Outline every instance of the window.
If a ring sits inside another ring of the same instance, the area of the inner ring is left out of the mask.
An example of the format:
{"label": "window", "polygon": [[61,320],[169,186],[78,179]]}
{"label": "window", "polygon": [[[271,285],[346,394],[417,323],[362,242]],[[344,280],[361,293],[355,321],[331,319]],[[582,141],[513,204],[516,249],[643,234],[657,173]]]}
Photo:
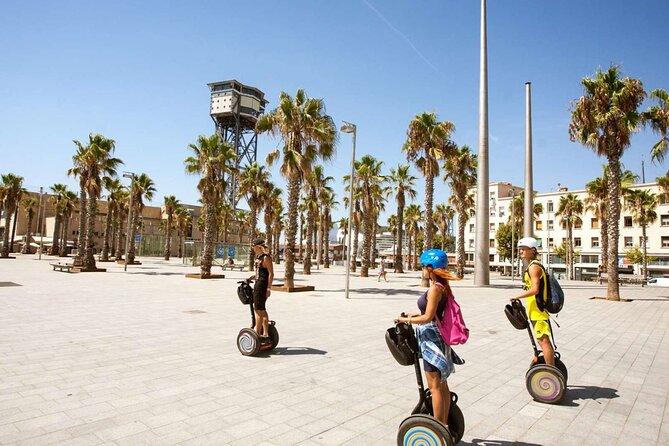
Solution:
{"label": "window", "polygon": [[475,240],[471,239],[469,241],[469,248],[472,248],[473,250],[474,246],[474,241]]}
{"label": "window", "polygon": [[624,219],[624,227],[632,227],[632,217],[630,216],[625,216]]}
{"label": "window", "polygon": [[543,229],[543,222],[541,220],[537,220],[536,222],[535,220],[535,230],[537,230],[538,231]]}
{"label": "window", "polygon": [[470,224],[469,228],[469,232],[472,233],[474,233],[474,226],[475,226],[474,224]]}
{"label": "window", "polygon": [[633,237],[624,237],[624,246],[627,247],[632,247],[633,245]]}
{"label": "window", "polygon": [[547,211],[549,212],[553,212],[554,210],[553,206],[553,202],[552,201],[548,201],[547,206]]}
{"label": "window", "polygon": [[599,229],[599,222],[598,218],[591,218],[591,228],[594,229]]}
{"label": "window", "polygon": [[661,226],[669,226],[669,214],[664,214],[662,215],[661,216]]}
{"label": "window", "polygon": [[470,262],[473,262],[474,260],[474,254],[472,253],[467,253],[466,256],[466,260]]}
{"label": "window", "polygon": [[582,220],[579,218],[574,224],[574,229],[581,229],[582,227]]}
{"label": "window", "polygon": [[554,246],[553,239],[554,238],[550,238],[548,239],[549,247],[553,248],[552,247]]}
{"label": "window", "polygon": [[489,192],[489,197],[492,199],[494,199],[496,195],[497,194],[493,191]]}
{"label": "window", "polygon": [[594,248],[599,248],[600,246],[599,241],[599,237],[592,237],[591,240],[591,247]]}
{"label": "window", "polygon": [[493,216],[497,216],[496,215],[495,207],[490,207],[490,210],[489,215],[495,217]]}
{"label": "window", "polygon": [[495,246],[495,239],[489,239],[489,246],[490,248],[494,248]]}
{"label": "window", "polygon": [[554,230],[554,221],[552,220],[548,220],[548,229],[550,230]]}
{"label": "window", "polygon": [[503,207],[499,207],[499,216],[500,218],[505,216],[505,208]]}
{"label": "window", "polygon": [[470,218],[474,217],[475,215],[475,211],[476,210],[472,209],[470,211]]}
{"label": "window", "polygon": [[490,232],[495,232],[495,223],[490,223],[489,226]]}
{"label": "window", "polygon": [[576,237],[575,239],[574,237],[574,246],[577,247],[581,247],[582,245],[581,239],[580,237]]}
{"label": "window", "polygon": [[669,198],[666,197],[665,194],[659,194],[659,204],[661,205],[665,205],[669,204]]}
{"label": "window", "polygon": [[661,239],[661,244],[662,248],[669,248],[669,236],[662,236]]}
{"label": "window", "polygon": [[489,260],[490,262],[494,262],[495,261],[494,256],[494,254],[490,254],[489,256]]}

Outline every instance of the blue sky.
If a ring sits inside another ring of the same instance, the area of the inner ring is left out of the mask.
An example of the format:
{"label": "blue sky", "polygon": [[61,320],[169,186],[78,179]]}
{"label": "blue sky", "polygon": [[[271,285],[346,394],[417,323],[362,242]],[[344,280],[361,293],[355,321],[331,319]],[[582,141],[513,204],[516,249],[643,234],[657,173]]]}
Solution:
{"label": "blue sky", "polygon": [[[30,191],[62,181],[76,190],[76,182],[65,175],[74,152],[73,139],[84,140],[91,131],[117,140],[116,155],[125,161],[124,170],[148,173],[159,189],[152,204],[159,205],[164,195],[175,194],[183,203],[197,202],[196,178],[185,175],[182,161],[189,154],[186,147],[201,134],[212,134],[207,83],[233,78],[263,90],[273,109],[282,90],[291,94],[303,87],[310,96],[323,98],[328,112],[339,125],[343,119],[358,125],[358,156],[368,153],[384,161],[386,170],[406,161],[400,151],[411,117],[426,110],[456,124],[455,142],[478,149],[479,33],[480,1],[396,1],[367,0],[255,2],[197,1],[182,2],[142,1],[3,1],[0,17],[0,155],[0,173],[12,172],[23,176]],[[642,79],[647,90],[669,87],[666,28],[669,1],[651,0],[634,4],[620,0],[537,2],[513,0],[488,0],[490,179],[523,185],[525,81],[532,81],[533,107],[534,186],[540,192],[554,191],[559,183],[578,190],[601,172],[602,159],[568,139],[569,106],[582,92],[579,80],[613,63],[622,65],[623,74]],[[645,158],[647,182],[668,171],[669,162],[656,167],[649,162],[649,149],[659,137],[642,129],[623,159],[625,166],[640,173],[641,160]],[[341,133],[335,159],[326,165],[342,203],[340,178],[349,171],[351,136]],[[259,160],[281,142],[262,135],[259,140]],[[438,180],[435,202],[447,201],[449,189]],[[277,183],[283,183],[276,169],[272,169]],[[342,204],[334,217],[345,214]]]}

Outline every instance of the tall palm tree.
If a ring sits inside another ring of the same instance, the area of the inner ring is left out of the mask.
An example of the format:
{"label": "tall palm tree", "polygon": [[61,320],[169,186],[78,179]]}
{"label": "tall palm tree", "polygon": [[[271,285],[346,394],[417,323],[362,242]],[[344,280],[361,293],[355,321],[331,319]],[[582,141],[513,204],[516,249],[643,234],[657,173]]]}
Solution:
{"label": "tall palm tree", "polygon": [[[305,252],[303,267],[305,276],[311,274],[311,259],[314,252],[314,245],[313,241],[317,234],[316,229],[317,224],[320,217],[319,192],[323,189],[331,189],[327,184],[334,179],[330,176],[326,176],[322,165],[316,165],[306,176],[306,194],[303,198],[307,213],[306,224],[307,222],[307,230]],[[318,258],[319,263],[321,258]]]}
{"label": "tall palm tree", "polygon": [[621,171],[620,160],[626,149],[630,146],[631,135],[638,130],[642,118],[639,109],[646,95],[641,80],[626,77],[622,79],[619,67],[611,66],[605,73],[598,69],[594,78],[586,77],[581,82],[584,88],[584,94],[578,100],[573,108],[569,130],[570,140],[578,142],[593,150],[599,156],[606,156],[610,174],[608,183],[607,216],[608,234],[607,299],[620,301],[617,264],[618,256],[618,243],[619,235]]}
{"label": "tall palm tree", "polygon": [[449,227],[452,220],[455,214],[454,209],[449,205],[443,204],[445,203],[441,203],[436,205],[434,214],[434,218],[439,228],[441,235],[441,248],[444,252],[446,249],[446,239],[448,232]]}
{"label": "tall palm tree", "polygon": [[404,209],[406,205],[406,200],[407,196],[412,202],[416,196],[415,183],[416,177],[410,174],[409,169],[409,165],[405,165],[399,164],[397,169],[391,168],[389,177],[390,187],[389,191],[394,194],[397,204],[397,236],[398,242],[396,248],[394,268],[395,273],[403,273],[403,252],[404,230]]}
{"label": "tall palm tree", "polygon": [[[97,213],[97,201],[100,197],[103,188],[102,181],[103,176],[116,176],[116,168],[123,163],[120,159],[112,157],[115,147],[115,141],[98,134],[90,134],[86,147],[81,142],[74,140],[78,152],[73,156],[74,166],[67,173],[80,176],[80,184],[83,188],[81,195],[82,199],[86,201],[85,214],[80,213],[80,218],[85,218],[85,237],[79,237],[80,244],[78,254],[82,261],[85,270],[95,270],[96,266],[94,256],[95,221]],[[80,221],[80,230],[82,225]],[[80,252],[83,247],[83,253]],[[83,206],[80,211],[84,210]]]}
{"label": "tall palm tree", "polygon": [[395,249],[397,242],[397,235],[398,231],[397,222],[397,215],[392,215],[387,218],[388,229],[391,234],[392,238],[393,256],[393,265],[396,261],[396,253]]}
{"label": "tall palm tree", "polygon": [[[63,184],[58,183],[50,186],[50,190],[55,194],[51,198],[55,208],[54,229],[51,251],[51,255],[59,255],[60,247],[60,243],[61,227],[63,223],[63,215],[62,202],[67,191],[67,186]],[[43,227],[39,229],[43,232]]]}
{"label": "tall palm tree", "polygon": [[265,225],[265,229],[266,243],[271,251],[271,255],[274,260],[279,255],[274,249],[274,233],[273,229],[274,217],[274,209],[281,204],[281,196],[283,192],[282,189],[278,188],[274,183],[268,181],[262,198],[263,216],[263,221]]}
{"label": "tall palm tree", "polygon": [[[602,176],[597,178],[586,184],[587,195],[584,201],[587,210],[592,211],[600,224],[600,254],[601,258],[600,262],[605,272],[608,261],[608,221],[607,217],[608,179],[608,167],[604,164],[602,167],[603,171]],[[630,186],[638,180],[638,175],[629,170],[625,170],[621,163],[621,186],[620,190],[622,195],[626,194]]]}
{"label": "tall palm tree", "polygon": [[444,180],[448,181],[451,191],[450,203],[456,210],[458,222],[458,230],[456,256],[456,273],[458,277],[462,278],[464,274],[465,260],[465,250],[464,239],[465,227],[470,210],[474,208],[475,204],[473,195],[468,191],[476,185],[477,169],[477,155],[473,153],[466,144],[455,150],[446,160],[444,167],[445,171]]}
{"label": "tall palm tree", "polygon": [[[524,193],[516,195],[512,198],[512,214],[510,214],[507,222],[509,225],[513,225],[513,229],[516,234],[522,234],[524,226]],[[534,203],[533,208],[533,217],[536,218],[540,216],[543,212],[543,205],[540,203]]]}
{"label": "tall palm tree", "polygon": [[[115,245],[114,250],[114,256],[116,261],[120,260],[127,255],[125,247],[126,246],[123,234],[128,231],[128,225],[127,221],[129,214],[129,199],[131,186],[124,186],[119,190],[115,199],[116,203],[115,208],[116,208],[114,225],[116,229]],[[127,238],[130,234],[126,233],[125,238]]]}
{"label": "tall palm tree", "polygon": [[187,229],[192,223],[192,216],[190,212],[182,205],[178,204],[175,209],[175,216],[177,231],[179,239],[178,256],[181,259],[183,255],[183,250],[182,252],[184,237]]}
{"label": "tall palm tree", "polygon": [[[436,114],[425,112],[415,116],[410,123],[407,133],[407,140],[402,149],[406,154],[409,161],[414,163],[419,171],[425,178],[425,221],[429,222],[425,226],[424,247],[428,249],[433,247],[433,227],[432,222],[434,191],[434,178],[438,176],[440,171],[439,165],[440,161],[444,160],[455,150],[455,146],[450,139],[452,134],[455,130],[455,125],[448,121],[439,122]],[[422,286],[429,286],[429,279],[422,278]]]}
{"label": "tall palm tree", "polygon": [[106,176],[103,179],[104,190],[105,188],[107,191],[107,211],[104,235],[103,247],[100,260],[105,261],[109,261],[109,251],[114,248],[110,245],[114,227],[114,214],[116,213],[117,201],[119,193],[123,186],[118,178]]}
{"label": "tall palm tree", "polygon": [[133,264],[135,260],[136,243],[134,236],[141,218],[141,213],[144,208],[144,199],[151,201],[156,190],[154,181],[144,173],[142,173],[133,177],[131,184],[131,194],[130,201],[132,204],[132,209],[130,209],[130,234],[126,234],[129,239],[127,261],[129,264]]}
{"label": "tall palm tree", "polygon": [[[337,222],[338,228],[343,231],[343,242],[342,244],[344,248],[342,255],[342,260],[348,257],[348,249],[349,247],[347,242],[349,218],[347,217],[341,217]],[[344,197],[345,208],[348,207],[348,197]],[[346,265],[346,263],[343,264]]]}
{"label": "tall palm tree", "polygon": [[205,223],[204,228],[204,245],[200,268],[202,278],[207,278],[211,276],[211,268],[213,261],[214,240],[217,234],[216,213],[216,205],[224,196],[225,191],[224,174],[232,171],[231,164],[236,158],[236,153],[233,147],[220,139],[218,133],[208,137],[200,135],[196,144],[189,144],[188,148],[192,151],[193,155],[185,159],[186,172],[190,174],[199,174],[201,178],[197,186],[200,191]]}
{"label": "tall palm tree", "polygon": [[408,234],[407,240],[408,244],[408,268],[411,270],[416,270],[417,264],[418,234],[420,230],[420,222],[424,221],[423,212],[418,204],[413,204],[413,203],[406,207],[405,216]]}
{"label": "tall palm tree", "polygon": [[2,187],[3,190],[2,195],[3,207],[6,213],[5,218],[5,230],[3,236],[3,242],[2,249],[0,252],[0,257],[7,258],[9,257],[10,245],[10,220],[15,213],[21,200],[22,196],[25,191],[23,187],[23,177],[10,173],[1,175]]}
{"label": "tall palm tree", "polygon": [[[272,230],[273,234],[274,244],[274,251],[276,255],[275,260],[275,264],[280,264],[281,259],[279,254],[280,248],[280,239],[282,231],[284,231],[285,227],[284,220],[284,214],[283,199],[278,197],[275,205],[272,210],[273,216]],[[285,249],[284,252],[285,255]]]}
{"label": "tall palm tree", "polygon": [[567,235],[566,256],[567,280],[573,280],[574,276],[573,267],[574,269],[573,230],[574,226],[582,224],[581,216],[584,210],[584,203],[575,194],[569,193],[560,198],[558,208],[554,214],[561,217],[561,222],[565,224]]}
{"label": "tall palm tree", "polygon": [[[643,254],[642,277],[647,278],[647,242],[646,229],[648,225],[654,223],[657,218],[657,214],[655,210],[658,204],[657,196],[648,190],[628,190],[625,198],[628,209],[632,212],[634,221],[642,227],[642,246]],[[642,281],[642,286],[644,285],[644,281]]]}
{"label": "tall palm tree", "polygon": [[651,159],[655,162],[663,162],[666,156],[669,145],[669,93],[665,90],[661,89],[657,89],[650,92],[649,98],[657,100],[658,104],[649,108],[647,111],[642,114],[642,119],[645,124],[649,124],[654,132],[660,135],[660,139],[653,147],[651,151]]}
{"label": "tall palm tree", "polygon": [[[240,197],[245,196],[250,209],[249,217],[250,229],[251,230],[249,244],[257,237],[257,223],[259,213],[263,204],[263,200],[269,180],[269,171],[255,161],[253,164],[245,166],[240,172],[238,176],[239,187],[238,192]],[[249,254],[248,265],[249,271],[253,271],[255,255],[253,249],[249,249]]]}
{"label": "tall palm tree", "polygon": [[360,184],[362,195],[362,210],[364,217],[362,264],[360,275],[362,277],[368,277],[368,273],[370,265],[373,227],[376,223],[374,209],[374,189],[380,185],[385,179],[381,174],[381,167],[383,163],[370,155],[364,155],[360,160],[355,162],[356,177]]}
{"label": "tall palm tree", "polygon": [[39,203],[32,196],[27,196],[29,197],[24,198],[21,203],[25,211],[28,222],[26,236],[26,242],[23,244],[21,252],[24,254],[28,254],[30,251],[30,245],[32,237],[32,224],[35,213],[35,209]]}
{"label": "tall palm tree", "polygon": [[165,210],[164,211],[166,215],[167,219],[165,230],[165,239],[164,256],[164,260],[169,260],[170,258],[171,239],[173,226],[173,221],[175,216],[175,212],[180,203],[178,199],[173,195],[168,196],[164,196],[164,201],[163,205]]}
{"label": "tall palm tree", "polygon": [[256,125],[258,133],[269,133],[280,136],[284,143],[282,153],[278,149],[268,155],[267,159],[269,166],[282,156],[281,173],[287,181],[288,198],[287,202],[288,216],[288,223],[286,231],[285,266],[285,287],[289,289],[294,287],[294,255],[293,250],[295,245],[298,221],[298,206],[301,181],[319,158],[325,160],[332,157],[337,136],[336,127],[332,118],[326,114],[323,100],[311,98],[300,88],[294,98],[284,92],[281,93],[277,108],[261,116]]}
{"label": "tall palm tree", "polygon": [[338,202],[336,201],[335,192],[331,189],[328,188],[323,190],[319,198],[322,206],[322,234],[321,239],[324,244],[323,255],[323,262],[324,268],[329,268],[330,264],[329,253],[329,232],[333,225],[331,211],[336,210]]}
{"label": "tall palm tree", "polygon": [[69,228],[73,210],[78,206],[78,197],[76,193],[65,188],[60,204],[60,208],[62,213],[62,231],[60,237],[59,255],[65,257],[68,253],[68,248]]}

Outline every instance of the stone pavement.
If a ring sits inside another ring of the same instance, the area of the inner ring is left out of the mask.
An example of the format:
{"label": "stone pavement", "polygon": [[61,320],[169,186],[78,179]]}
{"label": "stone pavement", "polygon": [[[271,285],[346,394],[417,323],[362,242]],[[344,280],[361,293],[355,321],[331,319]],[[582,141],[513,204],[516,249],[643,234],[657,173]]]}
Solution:
{"label": "stone pavement", "polygon": [[[298,282],[316,285],[315,292],[289,294],[274,292],[267,304],[271,319],[276,320],[281,339],[275,352],[257,357],[242,357],[236,349],[236,334],[250,322],[249,310],[235,297],[236,279],[249,276],[249,272],[225,272],[227,279],[207,281],[183,278],[198,268],[147,258],[124,274],[122,266],[107,263],[108,272],[71,274],[51,271],[49,257],[19,256],[14,260],[0,260],[0,444],[167,445],[394,445],[398,424],[408,415],[418,399],[413,368],[398,366],[387,350],[383,337],[397,313],[413,309],[421,291],[417,273],[398,275],[388,272],[388,283],[351,275],[351,299],[344,300],[344,271],[341,266],[318,270],[310,277],[298,275]],[[452,284],[471,332],[470,341],[456,350],[466,361],[449,380],[467,422],[462,445],[669,444],[669,288],[622,287],[622,294],[632,302],[610,302],[588,298],[606,295],[603,285],[562,282],[568,298],[556,331],[556,341],[569,372],[568,393],[561,406],[549,406],[532,401],[525,389],[525,374],[532,355],[526,332],[514,330],[503,315],[503,306],[521,283],[493,275],[493,287],[476,289],[469,278]],[[282,279],[282,265],[275,276]]]}

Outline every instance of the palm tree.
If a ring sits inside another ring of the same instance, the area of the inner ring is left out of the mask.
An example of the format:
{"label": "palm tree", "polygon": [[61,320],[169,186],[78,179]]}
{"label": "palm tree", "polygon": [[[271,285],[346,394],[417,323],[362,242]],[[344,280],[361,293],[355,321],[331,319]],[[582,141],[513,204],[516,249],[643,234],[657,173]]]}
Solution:
{"label": "palm tree", "polygon": [[32,224],[35,213],[35,208],[38,204],[37,200],[30,196],[28,196],[22,200],[21,204],[25,210],[28,221],[26,236],[26,242],[23,244],[21,252],[23,254],[28,254],[30,251],[30,245],[32,237]]}
{"label": "palm tree", "polygon": [[477,155],[473,153],[466,144],[461,147],[456,149],[446,160],[444,167],[445,171],[444,180],[449,182],[451,192],[450,203],[456,210],[458,222],[457,251],[456,249],[456,273],[458,277],[462,278],[464,274],[465,260],[465,252],[464,239],[465,227],[470,210],[474,208],[475,204],[473,195],[469,193],[469,190],[476,185],[477,169]]}
{"label": "palm tree", "polygon": [[[49,187],[54,194],[52,198],[55,210],[55,214],[54,231],[51,250],[51,255],[59,255],[60,247],[59,239],[62,231],[61,227],[63,223],[63,214],[62,203],[67,190],[67,186],[63,184],[58,183]],[[43,231],[42,227],[39,231]]]}
{"label": "palm tree", "polygon": [[[323,165],[316,165],[306,177],[306,194],[304,198],[304,202],[307,213],[306,224],[307,222],[306,249],[303,264],[305,276],[311,274],[311,259],[314,252],[314,246],[313,241],[317,234],[316,229],[317,222],[320,218],[319,192],[323,189],[331,189],[327,184],[334,179],[329,176],[325,176]],[[317,261],[320,263],[320,256]]]}
{"label": "palm tree", "polygon": [[660,139],[653,147],[651,151],[651,159],[655,162],[663,162],[666,156],[669,145],[669,136],[668,132],[669,126],[669,95],[666,90],[658,89],[651,91],[649,98],[657,100],[658,104],[649,108],[647,111],[642,114],[642,121],[646,124],[650,124],[652,130],[656,133],[660,135]]}
{"label": "palm tree", "polygon": [[398,231],[397,224],[397,215],[392,215],[387,218],[388,229],[392,236],[393,256],[393,265],[396,261],[396,253],[395,249],[397,241],[397,235]]}
{"label": "palm tree", "polygon": [[180,204],[178,199],[173,195],[168,196],[164,196],[164,205],[165,212],[167,219],[165,230],[165,239],[164,260],[169,260],[170,258],[171,238],[173,226],[173,222],[175,215],[175,210]]}
{"label": "palm tree", "polygon": [[597,71],[594,78],[586,77],[581,82],[584,88],[584,95],[580,97],[573,108],[569,131],[569,136],[572,141],[576,141],[592,149],[599,156],[607,156],[610,177],[608,182],[607,217],[609,247],[607,271],[608,280],[607,299],[620,301],[617,264],[618,258],[618,243],[619,235],[621,171],[620,160],[625,151],[630,145],[631,135],[637,131],[642,118],[639,109],[646,95],[640,80],[627,77],[622,80],[619,68],[612,65],[607,72]]}
{"label": "palm tree", "polygon": [[574,264],[573,231],[574,226],[582,224],[582,220],[580,216],[584,210],[583,202],[575,194],[569,193],[561,197],[555,215],[561,217],[561,222],[565,225],[567,233],[566,257],[567,277],[568,280],[573,280],[574,275],[573,270]]}
{"label": "palm tree", "polygon": [[323,255],[323,262],[324,268],[329,268],[330,264],[329,255],[329,231],[333,225],[331,211],[336,210],[338,202],[336,201],[334,191],[329,188],[324,188],[321,196],[320,197],[320,201],[323,209],[322,214],[322,227],[323,227],[321,239],[324,244]]}
{"label": "palm tree", "polygon": [[[642,227],[642,244],[643,256],[642,275],[645,279],[647,276],[647,242],[646,229],[648,225],[654,223],[657,218],[657,214],[655,210],[658,204],[657,196],[654,194],[645,190],[629,190],[625,197],[628,209],[632,212],[634,221]],[[643,280],[642,286],[645,284]]]}
{"label": "palm tree", "polygon": [[[342,255],[342,261],[348,257],[348,244],[347,242],[349,218],[347,217],[341,217],[337,222],[338,228],[343,231],[343,242],[342,244],[344,248]],[[348,206],[348,198],[344,197],[345,208],[349,207]],[[346,263],[343,264],[346,266]]]}
{"label": "palm tree", "polygon": [[272,183],[268,181],[262,198],[263,214],[263,219],[265,227],[266,242],[271,251],[271,255],[273,259],[277,258],[278,254],[274,249],[274,233],[273,229],[274,217],[274,209],[281,204],[281,196],[283,191]]}
{"label": "palm tree", "polygon": [[21,200],[22,196],[25,191],[23,187],[23,177],[10,173],[1,175],[2,187],[2,197],[3,207],[5,211],[5,228],[3,236],[3,242],[2,249],[0,253],[0,257],[7,258],[9,257],[10,245],[10,220],[15,213]]}
{"label": "palm tree", "polygon": [[[258,215],[263,204],[263,200],[269,180],[269,172],[262,166],[255,162],[253,164],[245,166],[238,175],[238,192],[240,197],[245,196],[250,209],[249,217],[250,229],[251,230],[249,244],[257,237],[257,227]],[[253,249],[249,249],[249,256],[248,265],[249,271],[253,271],[255,255]]]}
{"label": "palm tree", "polygon": [[135,260],[135,252],[136,244],[134,235],[137,229],[141,217],[141,213],[144,208],[144,199],[151,201],[156,190],[154,186],[155,184],[151,178],[144,173],[142,173],[133,177],[131,185],[131,194],[130,201],[132,204],[132,209],[130,209],[130,234],[126,234],[129,239],[127,261],[128,264],[133,264]]}
{"label": "palm tree", "polygon": [[182,258],[183,254],[182,249],[183,245],[183,241],[186,230],[192,223],[192,216],[190,212],[181,204],[177,204],[174,212],[176,221],[177,230],[179,238],[178,257]]}
{"label": "palm tree", "polygon": [[[433,248],[433,227],[432,223],[434,188],[434,178],[439,175],[439,162],[445,159],[455,150],[455,146],[450,140],[452,134],[455,130],[454,124],[448,121],[439,122],[435,113],[423,113],[418,115],[410,122],[407,134],[407,140],[402,149],[407,155],[407,159],[415,164],[426,180],[425,187],[425,226],[424,249]],[[429,286],[429,279],[422,278],[422,286]]]}
{"label": "palm tree", "polygon": [[319,159],[327,160],[332,157],[337,136],[335,124],[331,117],[326,114],[323,100],[310,98],[300,89],[293,98],[285,92],[281,93],[278,106],[270,112],[261,116],[256,125],[257,131],[261,133],[269,132],[274,135],[279,135],[284,142],[282,154],[278,149],[268,155],[267,160],[270,166],[282,155],[283,161],[280,170],[287,182],[288,196],[287,206],[288,210],[288,223],[286,231],[285,268],[285,286],[288,290],[294,287],[294,255],[293,250],[295,245],[298,221],[298,205],[301,179],[310,172],[315,162]]}
{"label": "palm tree", "polygon": [[446,249],[446,239],[450,223],[454,216],[455,212],[453,208],[449,205],[441,203],[436,205],[435,209],[434,218],[436,221],[440,230],[441,236],[441,248],[444,252]]}
{"label": "palm tree", "polygon": [[65,188],[63,192],[61,201],[60,202],[60,207],[62,214],[62,230],[60,239],[59,256],[67,256],[69,226],[73,211],[78,203],[78,198],[76,193]]}
{"label": "palm tree", "polygon": [[112,248],[110,244],[112,238],[113,230],[114,214],[116,213],[117,201],[119,195],[119,191],[123,188],[120,179],[106,176],[103,179],[104,188],[107,190],[107,211],[104,235],[103,247],[100,260],[105,262],[109,260],[109,253]]}
{"label": "palm tree", "polygon": [[[513,196],[511,208],[513,216],[510,213],[507,224],[512,225],[516,234],[522,234],[524,226],[524,193],[522,193]],[[543,213],[543,205],[540,203],[534,203],[533,208],[533,215],[535,219]]]}
{"label": "palm tree", "polygon": [[363,249],[362,258],[361,277],[368,277],[368,273],[370,265],[373,227],[376,223],[374,208],[375,189],[386,179],[381,174],[381,166],[384,163],[369,155],[364,155],[360,160],[355,162],[356,178],[359,181],[362,195],[362,210],[364,217]]}
{"label": "palm tree", "polygon": [[241,209],[237,209],[235,213],[235,220],[238,230],[238,239],[237,243],[241,245],[243,240],[243,236],[247,231],[248,226],[249,228],[249,212]]}
{"label": "palm tree", "polygon": [[664,195],[667,200],[669,200],[669,172],[668,170],[664,177],[657,177],[656,180],[660,189]]}
{"label": "palm tree", "polygon": [[[116,232],[114,254],[115,260],[118,261],[128,254],[125,251],[125,241],[123,235],[125,229],[126,233],[128,228],[127,220],[129,213],[129,208],[130,186],[123,186],[118,192],[116,199],[115,197],[116,204],[115,221],[114,225]],[[126,239],[130,234],[125,233]]]}
{"label": "palm tree", "polygon": [[404,228],[404,210],[406,203],[406,197],[413,201],[416,197],[415,182],[417,178],[409,173],[409,165],[403,165],[399,164],[397,169],[391,168],[389,179],[391,185],[389,191],[395,195],[397,206],[397,236],[398,242],[396,248],[394,272],[399,273],[403,273],[403,254]]}
{"label": "palm tree", "polygon": [[408,268],[411,270],[416,270],[417,266],[417,257],[418,235],[420,228],[419,222],[424,221],[423,216],[423,212],[418,204],[413,204],[413,203],[406,207],[405,216],[408,234],[407,240],[408,246]]}
{"label": "palm tree", "polygon": [[214,241],[217,232],[216,215],[216,205],[224,196],[225,191],[224,174],[231,171],[231,164],[236,158],[235,149],[227,143],[222,141],[217,133],[209,137],[200,135],[196,144],[189,144],[188,148],[192,151],[194,155],[185,159],[186,172],[190,174],[200,174],[201,177],[197,187],[200,192],[203,205],[204,221],[204,245],[200,268],[202,278],[210,278],[212,269]]}
{"label": "palm tree", "polygon": [[[600,262],[605,272],[608,261],[608,221],[606,213],[607,212],[608,182],[608,166],[602,165],[603,175],[586,184],[587,195],[584,202],[586,209],[592,211],[600,224],[600,254],[601,258]],[[620,175],[621,181],[621,193],[624,195],[628,191],[630,186],[638,180],[638,176],[629,170],[625,170],[621,163],[622,171]]]}
{"label": "palm tree", "polygon": [[[79,237],[78,257],[82,259],[84,270],[96,270],[94,255],[95,220],[97,213],[97,201],[100,197],[103,188],[102,181],[102,176],[115,176],[117,167],[123,162],[119,159],[112,157],[115,147],[115,141],[98,134],[90,134],[87,146],[83,146],[81,142],[74,140],[78,152],[73,157],[74,167],[69,170],[68,174],[80,176],[81,198],[86,201],[86,207],[80,207],[80,219],[85,218],[86,225],[79,224],[80,229],[85,228],[85,235]],[[85,208],[85,217],[83,212]]]}

